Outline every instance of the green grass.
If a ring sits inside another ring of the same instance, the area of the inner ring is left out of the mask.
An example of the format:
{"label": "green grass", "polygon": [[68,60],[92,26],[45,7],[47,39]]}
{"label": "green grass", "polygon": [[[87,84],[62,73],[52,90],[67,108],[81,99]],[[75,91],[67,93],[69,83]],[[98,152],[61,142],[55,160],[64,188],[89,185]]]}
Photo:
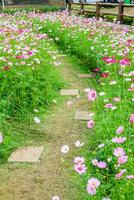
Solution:
{"label": "green grass", "polygon": [[[106,35],[101,35],[101,33],[97,32],[88,40],[90,33],[88,29],[83,30],[76,26],[66,28],[61,25],[60,21],[56,20],[58,21],[53,23],[51,21],[47,21],[44,28],[42,28],[42,32],[45,32],[49,34],[61,48],[65,50],[65,52],[75,56],[81,60],[86,66],[85,71],[92,70],[97,67],[101,69],[100,74],[108,71],[109,77],[105,78],[101,78],[99,74],[97,75],[96,79],[90,81],[89,86],[97,91],[98,95],[101,92],[105,92],[104,96],[98,96],[97,100],[93,104],[93,110],[95,113],[95,126],[92,133],[87,138],[87,143],[85,149],[85,153],[81,152],[81,153],[86,159],[87,173],[81,177],[79,174],[75,180],[81,189],[82,193],[82,199],[85,200],[90,199],[94,199],[98,200],[104,197],[108,197],[112,199],[120,199],[124,200],[133,198],[133,185],[132,180],[126,179],[126,175],[134,173],[133,166],[133,152],[134,144],[132,140],[134,127],[129,122],[130,115],[133,113],[133,109],[134,103],[130,100],[133,96],[132,92],[128,92],[128,88],[130,88],[131,82],[125,80],[122,76],[118,74],[120,68],[119,63],[108,65],[102,61],[102,57],[105,56],[105,48],[107,48],[108,56],[110,57],[115,56],[117,60],[121,60],[124,56],[118,55],[119,47],[115,47],[117,54],[111,52],[109,32],[111,31],[110,27]],[[97,177],[101,182],[101,186],[97,190],[97,194],[93,196],[88,195],[86,189],[87,182],[90,177]],[[126,164],[122,164],[120,168],[116,167],[117,159],[113,154],[114,149],[118,147],[118,146],[123,147],[128,157],[128,161]],[[126,137],[127,141],[122,144],[115,144],[111,142],[112,138],[116,137],[116,130],[121,124],[124,128],[124,132],[121,136]],[[107,164],[107,168],[103,170],[93,166],[91,162],[95,158],[101,161],[105,161]],[[119,173],[120,169],[125,169],[127,173],[121,179],[117,180],[115,178],[115,174]],[[116,106],[116,110],[111,110],[104,107],[106,103],[111,103]],[[133,70],[133,61],[130,67],[125,67],[125,73],[128,73]],[[115,103],[113,100],[114,97],[120,97],[121,99],[120,103]],[[97,146],[102,143],[106,144],[104,148],[100,149]],[[129,53],[128,58],[132,59],[132,50],[130,46],[130,50]],[[118,83],[112,86],[108,84],[113,80]],[[126,37],[127,39],[131,38],[131,31]],[[112,38],[116,40],[117,34],[116,36],[114,32]],[[98,38],[97,42],[98,43],[94,45],[95,38]],[[108,158],[112,159],[109,163],[107,160]],[[63,22],[66,24],[67,22]],[[124,48],[123,46],[120,48]]]}
{"label": "green grass", "polygon": [[[34,135],[40,135],[41,139],[41,131],[37,131],[36,126],[34,131],[31,127],[34,123],[34,117],[38,117],[42,120],[43,119],[42,114],[43,112],[45,114],[52,104],[54,99],[59,99],[59,90],[63,87],[64,83],[59,73],[54,64],[55,60],[53,59],[53,55],[51,55],[51,51],[53,51],[53,44],[45,34],[42,39],[39,39],[41,35],[39,35],[37,30],[29,29],[29,27],[27,19],[24,14],[25,24],[21,24],[17,25],[15,32],[13,29],[6,30],[6,25],[3,26],[3,32],[0,37],[1,44],[0,45],[0,79],[1,83],[0,92],[0,121],[1,119],[0,128],[1,132],[4,138],[3,142],[0,146],[1,163],[6,160],[13,149],[23,144],[26,144],[27,140]],[[23,19],[20,17],[10,17],[10,20],[7,15],[5,18],[9,24],[11,23],[14,27],[18,21]],[[21,30],[29,30],[27,33],[21,34]],[[4,45],[5,41],[5,37],[8,42]],[[28,57],[18,57],[23,55]],[[38,114],[33,110],[38,110]],[[0,21],[2,24],[2,17]],[[37,136],[34,138],[37,139]],[[23,133],[25,130],[25,134]]]}

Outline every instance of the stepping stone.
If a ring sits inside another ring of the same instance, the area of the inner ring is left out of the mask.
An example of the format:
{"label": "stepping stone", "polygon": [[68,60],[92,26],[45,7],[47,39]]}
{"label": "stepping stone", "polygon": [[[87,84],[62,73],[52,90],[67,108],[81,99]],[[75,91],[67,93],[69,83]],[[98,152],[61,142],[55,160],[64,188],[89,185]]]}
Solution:
{"label": "stepping stone", "polygon": [[67,95],[71,96],[75,96],[79,95],[79,93],[78,89],[62,89],[60,93],[62,96],[67,96]]}
{"label": "stepping stone", "polygon": [[87,111],[76,111],[75,114],[74,119],[77,120],[86,120],[87,121],[91,119],[94,114],[95,113],[91,113]]}
{"label": "stepping stone", "polygon": [[18,149],[14,152],[11,155],[8,160],[8,162],[24,162],[33,163],[38,162],[44,149],[44,147],[42,146],[40,147],[23,147]]}
{"label": "stepping stone", "polygon": [[94,78],[95,76],[95,74],[77,74],[77,77],[80,78]]}
{"label": "stepping stone", "polygon": [[64,54],[60,54],[62,55],[57,55],[57,57],[66,57],[68,55]]}

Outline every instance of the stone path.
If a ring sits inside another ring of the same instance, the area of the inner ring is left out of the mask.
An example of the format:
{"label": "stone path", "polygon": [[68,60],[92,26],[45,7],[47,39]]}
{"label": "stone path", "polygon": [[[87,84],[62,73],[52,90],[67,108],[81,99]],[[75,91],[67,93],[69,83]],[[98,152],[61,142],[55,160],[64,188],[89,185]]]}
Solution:
{"label": "stone path", "polygon": [[79,95],[79,90],[77,89],[62,89],[60,93],[62,96],[75,96]]}
{"label": "stone path", "polygon": [[44,147],[25,147],[17,149],[15,152],[13,152],[8,160],[10,162],[31,162],[31,163],[35,162],[39,162],[41,155],[44,149]]}
{"label": "stone path", "polygon": [[77,74],[77,77],[80,78],[95,78],[96,75],[94,74]]}
{"label": "stone path", "polygon": [[[36,149],[27,144],[27,148],[20,149],[13,153],[9,160],[10,161],[18,161],[16,162],[10,162],[6,164],[0,166],[0,172],[1,176],[0,183],[0,200],[51,200],[53,195],[57,195],[60,196],[61,200],[82,200],[81,191],[76,182],[74,185],[73,178],[74,173],[73,168],[73,161],[75,156],[78,156],[81,151],[82,150],[75,146],[76,141],[78,141],[86,143],[86,135],[89,131],[86,124],[87,124],[86,120],[91,117],[90,108],[89,102],[87,100],[83,89],[89,87],[85,79],[79,80],[75,74],[82,74],[78,66],[68,57],[61,57],[57,60],[63,64],[59,67],[59,71],[64,78],[69,84],[68,88],[77,88],[74,95],[68,95],[63,98],[65,102],[53,106],[52,110],[42,124],[38,125],[39,129],[44,135],[44,139],[39,140],[38,142],[38,137],[35,145],[33,146],[40,148]],[[67,154],[63,154],[60,149],[65,145],[69,145],[69,151]],[[38,161],[40,157],[41,155],[41,162],[31,163],[30,165],[31,160]],[[81,91],[79,96],[78,90]],[[40,135],[38,132],[38,136],[40,139]],[[74,103],[68,103],[69,101]],[[37,154],[37,158],[35,155]],[[28,161],[28,163],[24,162]]]}

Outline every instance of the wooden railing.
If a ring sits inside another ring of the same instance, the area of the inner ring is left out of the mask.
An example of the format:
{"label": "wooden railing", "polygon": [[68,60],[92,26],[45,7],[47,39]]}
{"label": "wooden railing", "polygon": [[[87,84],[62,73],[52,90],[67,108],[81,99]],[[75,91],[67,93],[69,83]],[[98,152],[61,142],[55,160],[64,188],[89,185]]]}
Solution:
{"label": "wooden railing", "polygon": [[[80,9],[79,10],[77,9],[78,8],[74,9],[79,11],[79,13],[83,14],[88,13],[95,13],[97,19],[99,19],[99,18],[102,14],[105,15],[112,15],[117,16],[117,18],[121,25],[122,23],[123,25],[123,18],[125,17],[134,18],[134,15],[125,14],[124,12],[124,8],[133,8],[134,10],[134,5],[130,4],[124,4],[123,2],[117,3],[119,4],[115,3],[103,3],[99,2],[95,3],[83,3],[82,1],[79,3],[69,2],[68,5],[68,9],[70,13],[72,9],[72,5],[80,6]],[[112,6],[117,7],[118,7],[118,13],[109,13],[111,12],[101,11],[102,6],[103,7],[108,7],[106,6],[110,7],[108,6],[114,7]],[[85,9],[85,5],[87,9],[87,6],[95,6],[96,8],[95,10]]]}

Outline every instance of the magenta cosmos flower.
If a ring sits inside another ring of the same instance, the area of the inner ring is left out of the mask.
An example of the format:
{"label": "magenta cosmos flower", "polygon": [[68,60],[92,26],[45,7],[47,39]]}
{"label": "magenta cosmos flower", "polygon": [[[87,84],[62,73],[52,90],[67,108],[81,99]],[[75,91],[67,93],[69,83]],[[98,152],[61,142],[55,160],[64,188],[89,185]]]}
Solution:
{"label": "magenta cosmos flower", "polygon": [[99,186],[100,185],[100,181],[96,178],[93,177],[88,180],[87,188],[87,192],[91,195],[95,195],[96,194],[96,190]]}
{"label": "magenta cosmos flower", "polygon": [[112,63],[116,63],[117,62],[115,58],[113,57],[103,57],[103,59],[102,57],[103,61],[106,61],[104,62],[108,64]]}
{"label": "magenta cosmos flower", "polygon": [[89,101],[95,101],[97,97],[97,95],[96,91],[91,89],[91,90],[88,91],[87,97]]}
{"label": "magenta cosmos flower", "polygon": [[89,128],[93,128],[94,126],[94,121],[93,120],[89,120],[87,123],[87,127]]}
{"label": "magenta cosmos flower", "polygon": [[115,147],[113,154],[117,157],[121,157],[125,155],[125,152],[123,148],[119,147],[117,147],[116,149]]}
{"label": "magenta cosmos flower", "polygon": [[120,60],[120,65],[123,66],[130,66],[130,59],[126,58],[122,58],[124,59]]}

